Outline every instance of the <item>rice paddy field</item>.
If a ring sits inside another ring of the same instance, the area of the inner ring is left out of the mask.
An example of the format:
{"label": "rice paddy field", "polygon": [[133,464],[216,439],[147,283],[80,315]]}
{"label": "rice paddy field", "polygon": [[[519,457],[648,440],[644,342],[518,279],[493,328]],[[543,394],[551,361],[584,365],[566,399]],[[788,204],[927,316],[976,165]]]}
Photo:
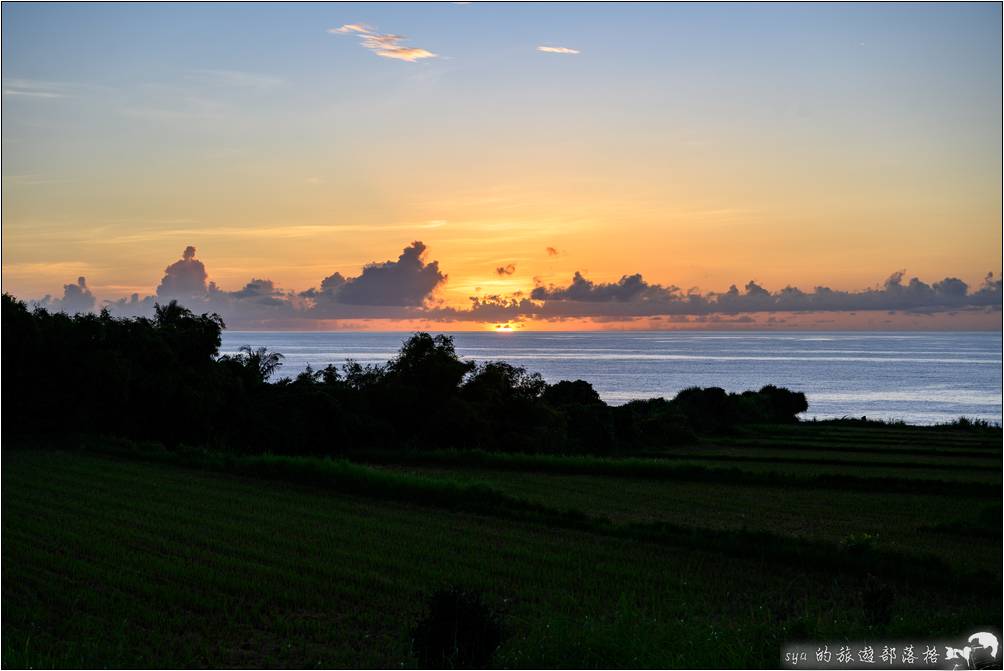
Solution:
{"label": "rice paddy field", "polygon": [[506,636],[491,661],[495,667],[777,667],[784,641],[949,638],[1001,622],[1001,437],[999,432],[813,423],[769,428],[629,459],[438,452],[360,453],[351,462],[143,451],[104,443],[4,446],[2,469],[2,663],[4,667],[416,667],[411,634],[434,590],[453,585],[480,592],[501,618]]}

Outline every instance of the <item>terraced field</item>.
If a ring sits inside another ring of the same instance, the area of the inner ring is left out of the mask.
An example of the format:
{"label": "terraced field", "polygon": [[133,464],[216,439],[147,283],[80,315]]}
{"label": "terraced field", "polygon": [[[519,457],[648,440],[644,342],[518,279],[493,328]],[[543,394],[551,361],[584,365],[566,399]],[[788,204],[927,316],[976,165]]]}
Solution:
{"label": "terraced field", "polygon": [[689,449],[686,461],[710,466],[711,473],[674,479],[671,470],[646,478],[644,460],[620,470],[610,459],[481,457],[478,463],[448,453],[427,461],[381,457],[368,467],[281,460],[148,459],[96,450],[4,449],[2,466],[3,666],[298,666],[415,667],[410,635],[431,591],[448,584],[478,590],[501,614],[507,637],[494,657],[493,666],[773,667],[783,640],[952,635],[998,619],[1001,611],[1000,437],[877,429],[823,430],[809,425],[710,446],[717,453],[802,455],[801,448],[776,448],[787,440],[831,448],[877,446],[883,459],[905,459],[909,450],[928,450],[923,457],[956,464],[955,451],[974,453],[981,485],[967,488],[966,469],[937,469],[959,477],[933,494],[908,469],[861,467],[852,448],[838,455],[847,465],[795,464],[813,475],[844,472],[905,482],[901,491],[838,484],[813,489],[794,472],[773,480],[757,476],[770,462],[730,462],[727,466],[755,479],[715,476],[722,463],[699,459],[706,444]]}
{"label": "terraced field", "polygon": [[990,519],[1001,510],[999,502],[920,495],[829,491],[822,497],[818,491],[695,483],[669,483],[627,479],[611,483],[610,478],[464,469],[424,469],[411,467],[408,471],[465,483],[480,482],[515,496],[558,508],[580,510],[621,522],[665,522],[704,528],[766,531],[839,543],[857,534],[868,533],[882,546],[906,553],[933,554],[969,568],[988,568],[1001,561],[1000,538],[978,537],[972,542],[960,543],[954,528],[964,529],[972,523],[974,504],[977,518]]}

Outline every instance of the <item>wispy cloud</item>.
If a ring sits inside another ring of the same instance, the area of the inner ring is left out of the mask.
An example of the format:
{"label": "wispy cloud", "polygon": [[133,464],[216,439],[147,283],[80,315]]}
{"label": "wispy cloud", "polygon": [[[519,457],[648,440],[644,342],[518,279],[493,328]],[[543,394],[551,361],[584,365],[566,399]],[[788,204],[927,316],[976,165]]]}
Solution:
{"label": "wispy cloud", "polygon": [[377,55],[382,57],[410,62],[415,62],[421,59],[434,58],[438,55],[423,48],[406,46],[400,43],[407,38],[401,35],[379,33],[364,24],[345,24],[340,27],[328,29],[330,34],[355,34],[360,37],[362,46],[372,51]]}
{"label": "wispy cloud", "polygon": [[45,81],[19,78],[4,78],[3,83],[3,96],[43,99],[57,99],[71,96],[70,90],[71,86],[60,82]]}
{"label": "wispy cloud", "polygon": [[51,92],[39,91],[32,91],[3,88],[3,95],[8,96],[20,96],[34,98],[61,98],[65,97],[64,95]]}
{"label": "wispy cloud", "polygon": [[357,33],[368,34],[372,32],[370,28],[362,24],[345,24],[338,28],[333,28],[328,30],[329,33],[336,34]]}
{"label": "wispy cloud", "polygon": [[537,51],[547,53],[564,54],[573,55],[582,53],[579,50],[565,47],[547,46],[542,45],[537,47]]}
{"label": "wispy cloud", "polygon": [[423,48],[401,46],[400,42],[405,36],[389,35],[373,35],[365,37],[363,41],[364,46],[372,50],[379,56],[411,62],[426,58],[433,58],[437,55]]}

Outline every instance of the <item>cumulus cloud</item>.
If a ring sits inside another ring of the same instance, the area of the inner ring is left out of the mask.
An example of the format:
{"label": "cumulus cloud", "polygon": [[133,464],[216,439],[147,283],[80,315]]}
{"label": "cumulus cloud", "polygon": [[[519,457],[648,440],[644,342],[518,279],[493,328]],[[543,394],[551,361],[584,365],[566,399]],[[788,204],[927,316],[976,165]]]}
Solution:
{"label": "cumulus cloud", "polygon": [[436,287],[446,280],[446,276],[440,272],[438,262],[425,263],[423,259],[426,247],[421,241],[415,241],[404,249],[396,261],[367,264],[358,277],[345,279],[337,273],[325,279],[320,290],[314,298],[325,298],[332,302],[353,305],[378,306],[397,306],[420,307]]}
{"label": "cumulus cloud", "polygon": [[[848,315],[861,311],[915,314],[958,313],[967,311],[1000,312],[1004,293],[1001,279],[989,274],[974,288],[955,276],[928,283],[897,270],[878,286],[858,291],[837,290],[821,285],[806,291],[789,285],[774,291],[753,280],[720,292],[702,293],[697,289],[650,283],[639,273],[627,274],[612,282],[596,282],[577,271],[568,283],[538,285],[530,292],[471,296],[467,307],[448,307],[434,299],[436,290],[448,280],[437,261],[425,261],[426,244],[418,240],[405,247],[396,259],[367,264],[356,277],[335,271],[323,278],[316,287],[297,292],[282,289],[260,275],[234,290],[225,290],[209,280],[205,265],[197,259],[195,247],[186,247],[179,260],[168,266],[154,294],[103,302],[117,316],[151,315],[154,303],[175,299],[196,312],[217,312],[231,328],[308,328],[319,320],[374,319],[493,322],[498,323],[531,319],[558,320],[588,318],[599,322],[650,318],[698,323],[746,323],[752,314],[771,315],[765,323],[784,323],[777,313],[841,312]],[[33,303],[45,308],[73,313],[95,309],[96,300],[82,276],[74,283],[65,285],[62,298],[47,297]],[[515,263],[495,268],[500,276],[515,272]]]}
{"label": "cumulus cloud", "polygon": [[39,300],[32,301],[32,305],[54,312],[64,312],[68,314],[75,314],[93,310],[96,302],[96,298],[87,286],[85,277],[80,276],[75,283],[65,284],[62,298],[54,299],[50,294]]}
{"label": "cumulus cloud", "polygon": [[422,48],[406,46],[401,43],[407,38],[405,36],[386,33],[380,33],[363,24],[345,24],[337,28],[328,29],[328,32],[334,34],[354,34],[360,37],[361,45],[381,57],[412,62],[428,58],[435,58],[437,54]]}
{"label": "cumulus cloud", "polygon": [[121,317],[132,317],[147,316],[153,311],[156,301],[156,297],[152,296],[140,297],[139,293],[133,293],[128,299],[124,298],[112,301],[105,301],[105,307],[116,316]]}
{"label": "cumulus cloud", "polygon": [[436,288],[446,280],[436,261],[425,262],[426,245],[420,241],[416,241],[403,249],[397,259],[365,265],[358,277],[347,277],[337,271],[322,279],[318,287],[299,292],[280,290],[270,279],[254,278],[238,290],[226,291],[209,281],[204,264],[196,259],[194,246],[186,248],[181,259],[168,267],[155,297],[122,299],[108,304],[110,309],[125,314],[136,314],[150,308],[155,300],[162,302],[174,298],[192,310],[218,312],[228,323],[256,325],[266,320],[287,320],[356,318],[402,318],[412,316],[422,316],[424,305]]}
{"label": "cumulus cloud", "polygon": [[535,316],[585,317],[603,315],[631,316],[735,314],[743,313],[878,310],[901,310],[921,313],[987,307],[999,309],[1002,301],[1002,282],[989,274],[980,288],[973,290],[962,280],[952,277],[928,284],[915,277],[904,283],[904,272],[892,273],[880,288],[853,292],[818,286],[808,292],[790,286],[773,292],[750,280],[741,291],[734,284],[726,292],[701,294],[692,289],[684,293],[678,287],[649,284],[640,274],[628,275],[613,283],[594,283],[576,272],[568,286],[536,286],[530,297],[541,304]]}
{"label": "cumulus cloud", "polygon": [[[283,294],[274,286],[272,280],[260,279],[253,279],[241,289],[233,292],[227,292],[229,296],[239,299],[265,299],[269,301],[275,300]],[[210,287],[211,293],[219,291],[214,282]]]}
{"label": "cumulus cloud", "polygon": [[322,279],[319,289],[311,288],[301,293],[301,296],[308,298],[316,298],[320,296],[333,296],[339,287],[345,283],[345,279],[343,275],[336,271],[331,275]]}
{"label": "cumulus cloud", "polygon": [[563,54],[570,55],[574,55],[582,53],[579,50],[565,47],[541,45],[537,47],[537,51],[545,53]]}
{"label": "cumulus cloud", "polygon": [[207,284],[207,275],[204,264],[195,258],[196,248],[189,245],[183,252],[180,260],[168,266],[165,270],[165,274],[156,290],[157,297],[162,300],[195,298],[205,295],[208,289]]}
{"label": "cumulus cloud", "polygon": [[567,287],[536,287],[531,293],[531,299],[542,301],[565,300],[587,302],[622,301],[629,301],[639,297],[642,293],[651,288],[642,278],[640,274],[622,276],[617,283],[597,284],[587,279],[579,272],[575,272],[572,281]]}

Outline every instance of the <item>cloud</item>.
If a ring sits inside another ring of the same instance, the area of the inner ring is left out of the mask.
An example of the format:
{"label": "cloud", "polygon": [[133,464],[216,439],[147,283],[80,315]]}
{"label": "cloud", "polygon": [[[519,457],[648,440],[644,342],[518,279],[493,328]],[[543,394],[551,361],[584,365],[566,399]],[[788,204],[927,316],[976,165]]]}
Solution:
{"label": "cloud", "polygon": [[157,298],[153,296],[148,296],[141,298],[138,293],[133,293],[128,299],[124,298],[113,301],[105,301],[105,307],[116,316],[121,317],[129,317],[148,316],[153,310]]}
{"label": "cloud", "polygon": [[204,264],[194,258],[196,252],[195,247],[189,246],[182,252],[182,259],[168,266],[165,270],[165,274],[156,290],[157,297],[162,300],[193,298],[204,296],[208,292],[207,281],[207,275]]}
{"label": "cloud", "polygon": [[[259,279],[253,279],[241,289],[233,292],[229,292],[229,295],[237,299],[260,298],[272,299],[283,294],[275,288],[274,284],[271,280]],[[211,291],[219,291],[213,282],[210,287]]]}
{"label": "cloud", "polygon": [[328,32],[334,34],[340,34],[355,33],[368,34],[372,32],[370,28],[361,24],[345,24],[341,26],[342,27],[329,29]]}
{"label": "cloud", "polygon": [[[133,294],[130,298],[103,302],[117,316],[150,315],[155,303],[175,299],[196,312],[218,312],[231,328],[313,328],[322,320],[423,320],[429,323],[458,321],[496,323],[536,319],[545,320],[588,319],[605,322],[660,318],[668,323],[749,323],[753,314],[769,316],[762,324],[782,324],[779,314],[883,312],[920,316],[951,313],[1000,314],[1004,292],[1001,279],[989,273],[976,288],[953,276],[929,283],[898,270],[877,286],[854,292],[817,286],[807,291],[789,285],[774,291],[753,280],[721,292],[702,293],[697,289],[650,283],[639,273],[627,274],[612,282],[595,281],[576,271],[567,284],[538,284],[528,295],[522,292],[471,296],[467,307],[448,307],[435,299],[435,293],[448,279],[437,261],[425,261],[426,244],[417,240],[404,248],[396,259],[367,264],[355,277],[335,270],[322,278],[317,286],[303,291],[283,290],[261,274],[232,291],[215,285],[192,245],[184,250],[180,259],[168,265],[154,295]],[[65,285],[62,298],[45,297],[33,303],[47,309],[74,312],[93,310],[97,301],[82,276],[75,283]],[[499,276],[515,273],[515,263],[495,268]]]}
{"label": "cloud", "polygon": [[421,306],[436,287],[447,279],[439,270],[438,262],[425,263],[422,258],[427,247],[420,241],[416,241],[403,250],[397,261],[388,261],[381,263],[372,263],[364,267],[359,277],[337,280],[342,277],[337,273],[325,279],[329,289],[325,292],[337,302],[353,305],[388,306]]}
{"label": "cloud", "polygon": [[641,275],[622,276],[618,283],[596,284],[585,278],[581,273],[576,272],[571,283],[567,287],[561,288],[553,286],[549,288],[537,287],[531,292],[531,299],[542,301],[565,300],[588,302],[621,301],[628,301],[634,299],[647,290],[652,288],[643,280]]}
{"label": "cloud", "polygon": [[374,51],[379,56],[411,62],[426,58],[433,58],[437,55],[423,48],[401,46],[400,42],[406,37],[395,35],[385,34],[383,35],[368,35],[363,38],[363,46]]}
{"label": "cloud", "polygon": [[423,315],[426,302],[438,286],[446,281],[446,275],[440,272],[438,262],[424,262],[426,246],[419,240],[403,249],[398,259],[366,265],[358,276],[348,278],[337,271],[322,279],[320,286],[300,292],[280,290],[270,279],[254,278],[238,290],[226,291],[210,281],[204,264],[195,258],[196,250],[191,245],[185,249],[181,259],[168,266],[154,296],[142,298],[138,295],[106,303],[116,314],[129,315],[145,314],[155,303],[175,299],[197,312],[218,312],[230,324],[255,326],[268,321],[279,321],[350,318],[403,318]]}
{"label": "cloud", "polygon": [[550,247],[546,247],[546,252],[548,256],[553,257],[558,255],[559,253],[557,249],[549,246]]}
{"label": "cloud", "polygon": [[8,99],[12,102],[18,100],[25,102],[32,101],[56,101],[66,99],[77,99],[95,95],[107,96],[115,93],[115,89],[91,83],[67,81],[59,81],[12,77],[3,77],[2,82],[2,90],[4,98]]}
{"label": "cloud", "polygon": [[32,305],[54,312],[64,312],[68,314],[74,314],[92,311],[96,302],[95,297],[87,286],[85,277],[79,276],[76,283],[63,285],[64,292],[62,299],[53,299],[49,294],[39,300],[31,301]]}
{"label": "cloud", "polygon": [[60,98],[65,97],[61,94],[58,94],[53,92],[12,89],[5,88],[3,91],[3,96],[19,96],[33,98]]}
{"label": "cloud", "polygon": [[591,317],[600,316],[644,317],[662,315],[697,315],[784,312],[901,310],[916,313],[942,312],[953,309],[1000,308],[1004,294],[1001,280],[987,274],[982,286],[972,291],[961,279],[949,277],[929,285],[915,277],[904,283],[904,274],[901,270],[891,275],[880,288],[860,291],[845,291],[819,286],[808,292],[788,286],[773,293],[751,279],[741,291],[734,284],[726,292],[701,294],[692,289],[684,293],[678,287],[649,284],[638,274],[622,276],[618,282],[596,284],[577,272],[566,286],[537,286],[530,295],[537,304],[532,314],[539,317]]}
{"label": "cloud", "polygon": [[64,285],[64,295],[60,303],[61,310],[70,314],[88,311],[94,308],[95,302],[95,297],[87,286],[85,277],[80,276],[75,284],[70,284]]}
{"label": "cloud", "polygon": [[537,47],[537,52],[572,55],[576,55],[581,53],[579,50],[565,47],[549,46],[542,46]]}
{"label": "cloud", "polygon": [[372,51],[381,57],[412,62],[428,58],[436,58],[437,54],[422,48],[405,46],[400,43],[407,38],[401,35],[379,33],[365,24],[345,24],[338,28],[332,28],[327,31],[332,34],[355,34],[360,37],[362,46]]}
{"label": "cloud", "polygon": [[73,86],[60,82],[15,78],[5,78],[2,82],[3,95],[9,97],[16,97],[42,99],[56,99],[68,97]]}

